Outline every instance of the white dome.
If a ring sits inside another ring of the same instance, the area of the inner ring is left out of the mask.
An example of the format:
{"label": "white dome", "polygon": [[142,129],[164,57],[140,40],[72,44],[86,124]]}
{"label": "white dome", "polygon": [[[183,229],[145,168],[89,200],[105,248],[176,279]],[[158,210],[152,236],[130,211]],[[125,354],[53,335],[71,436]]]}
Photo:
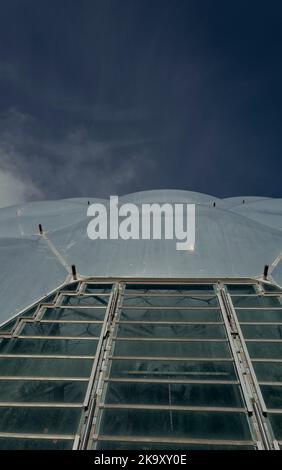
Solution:
{"label": "white dome", "polygon": [[[115,276],[120,277],[133,276],[173,278],[244,277],[260,277],[266,264],[271,266],[282,252],[282,199],[243,197],[221,199],[196,192],[172,190],[157,190],[130,194],[120,197],[120,203],[130,202],[136,204],[155,202],[162,203],[196,203],[196,242],[194,251],[175,251],[175,240],[90,240],[87,236],[87,226],[89,222],[87,215],[88,202],[106,202],[105,200],[90,198],[83,198],[36,202],[0,209],[0,280],[1,300],[0,323],[34,302],[64,282],[68,274],[66,267],[75,264],[80,276]],[[282,286],[282,264],[278,262],[273,272],[273,280]],[[42,224],[44,230],[57,251],[51,250],[47,241],[38,235],[38,224]]]}

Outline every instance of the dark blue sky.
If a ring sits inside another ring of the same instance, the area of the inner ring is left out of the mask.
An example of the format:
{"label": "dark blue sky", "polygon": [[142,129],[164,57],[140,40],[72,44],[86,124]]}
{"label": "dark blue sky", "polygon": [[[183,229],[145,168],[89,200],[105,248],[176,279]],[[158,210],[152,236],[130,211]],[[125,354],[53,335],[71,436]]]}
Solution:
{"label": "dark blue sky", "polygon": [[12,202],[11,190],[20,198],[34,199],[88,196],[103,196],[156,188],[177,188],[210,193],[217,196],[248,195],[281,196],[282,150],[282,1],[154,0],[3,0],[0,5],[0,196],[2,204]]}

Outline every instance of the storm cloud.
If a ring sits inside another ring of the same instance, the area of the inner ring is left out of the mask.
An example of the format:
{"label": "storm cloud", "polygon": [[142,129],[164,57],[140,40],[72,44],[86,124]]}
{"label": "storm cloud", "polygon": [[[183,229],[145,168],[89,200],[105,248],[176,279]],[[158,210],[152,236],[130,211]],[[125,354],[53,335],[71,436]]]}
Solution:
{"label": "storm cloud", "polygon": [[272,196],[281,196],[282,140],[281,126],[282,82],[281,30],[282,8],[279,2],[249,2],[144,0],[133,2],[129,0],[63,0],[59,1],[12,0],[1,5],[0,26],[0,206],[18,203],[26,200],[89,196],[102,197],[155,188],[189,189],[224,197],[238,194]]}

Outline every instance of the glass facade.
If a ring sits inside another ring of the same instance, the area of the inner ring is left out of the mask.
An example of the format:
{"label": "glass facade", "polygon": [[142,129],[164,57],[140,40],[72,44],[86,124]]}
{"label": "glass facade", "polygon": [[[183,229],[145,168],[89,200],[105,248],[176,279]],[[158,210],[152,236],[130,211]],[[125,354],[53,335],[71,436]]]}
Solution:
{"label": "glass facade", "polygon": [[256,281],[212,280],[203,282],[189,281],[149,281],[117,280],[105,282],[88,279],[70,284],[0,328],[0,449],[200,449],[273,449],[282,444],[282,292],[273,286]]}

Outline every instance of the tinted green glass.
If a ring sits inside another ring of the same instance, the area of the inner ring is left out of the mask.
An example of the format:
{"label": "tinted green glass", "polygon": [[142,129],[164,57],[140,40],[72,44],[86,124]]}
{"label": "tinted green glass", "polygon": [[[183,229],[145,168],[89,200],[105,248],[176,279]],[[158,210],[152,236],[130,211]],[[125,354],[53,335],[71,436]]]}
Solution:
{"label": "tinted green glass", "polygon": [[268,362],[265,363],[261,362],[253,362],[253,366],[257,377],[259,381],[273,381],[282,382],[282,363]]}
{"label": "tinted green glass", "polygon": [[169,325],[165,324],[142,324],[135,323],[131,324],[118,324],[117,335],[119,337],[141,337],[164,338],[197,338],[202,339],[206,338],[215,339],[223,339],[226,337],[224,327],[221,325],[178,325],[174,323]]}
{"label": "tinted green glass", "polygon": [[104,435],[143,436],[162,437],[216,439],[239,439],[241,440],[250,439],[250,433],[246,417],[243,413],[217,412],[200,412],[161,410],[115,409],[105,409],[102,414],[100,430],[100,434]]}
{"label": "tinted green glass", "polygon": [[269,418],[274,434],[276,439],[281,440],[282,440],[282,414],[278,413],[280,414],[269,414]]}
{"label": "tinted green glass", "polygon": [[147,404],[159,406],[161,405],[174,406],[192,406],[215,407],[242,407],[243,405],[241,396],[238,385],[226,384],[199,384],[151,383],[129,382],[110,382],[107,387],[105,403],[112,404]]}
{"label": "tinted green glass", "polygon": [[50,308],[46,309],[43,315],[43,320],[59,320],[70,321],[74,320],[89,321],[94,320],[103,321],[106,313],[106,308],[98,308],[93,308]]}
{"label": "tinted green glass", "polygon": [[30,377],[34,376],[45,377],[89,377],[93,363],[93,359],[60,359],[54,358],[50,359],[40,358],[20,358],[16,357],[14,358],[10,357],[4,358],[0,356],[0,375],[5,376],[25,376]]}
{"label": "tinted green glass", "polygon": [[223,358],[230,357],[230,350],[227,342],[193,342],[189,343],[175,341],[175,342],[164,341],[160,342],[135,340],[136,341],[124,340],[116,341],[114,353],[117,356],[142,356],[165,357],[179,357],[183,358],[194,357],[207,357],[209,358],[214,357]]}
{"label": "tinted green glass", "polygon": [[49,408],[7,407],[0,407],[0,432],[13,433],[37,433],[46,435],[51,434],[75,434],[77,431],[80,418],[82,412],[80,408]]}
{"label": "tinted green glass", "polygon": [[275,310],[268,309],[264,310],[246,309],[238,309],[237,308],[236,313],[240,322],[282,322],[282,308],[280,311],[279,309]]}
{"label": "tinted green glass", "polygon": [[241,325],[241,328],[245,339],[281,339],[282,341],[282,325]]}
{"label": "tinted green glass", "polygon": [[281,308],[282,306],[281,297],[276,297],[268,296],[270,297],[260,296],[241,296],[235,297],[237,296],[232,296],[232,300],[233,304],[236,308],[240,308],[240,307],[244,308],[249,307],[270,308],[274,308],[272,307]]}
{"label": "tinted green glass", "polygon": [[275,285],[267,284],[263,284],[262,287],[263,285],[263,290],[266,292],[272,293],[279,292],[277,293],[282,293],[282,289]]}
{"label": "tinted green glass", "polygon": [[73,446],[73,440],[53,439],[38,439],[16,438],[10,438],[12,437],[6,438],[0,437],[0,449],[3,450],[71,450]]}
{"label": "tinted green glass", "polygon": [[132,306],[146,307],[148,308],[156,306],[163,307],[173,307],[177,308],[194,307],[206,308],[211,307],[217,307],[218,303],[217,298],[213,296],[202,297],[190,296],[192,297],[184,296],[130,296],[128,295],[123,297],[123,306]]}
{"label": "tinted green glass", "polygon": [[48,304],[52,304],[54,301],[57,295],[57,292],[54,293],[46,297],[45,298],[42,302],[43,303]]}
{"label": "tinted green glass", "polygon": [[184,294],[214,294],[214,289],[212,284],[182,284],[176,285],[170,284],[172,285],[154,284],[127,284],[126,287],[125,293],[136,293],[136,295],[149,294],[167,294],[165,293],[174,294],[179,294],[177,295]]}
{"label": "tinted green glass", "polygon": [[282,409],[282,383],[281,386],[276,386],[264,385],[260,385],[262,393],[267,407],[275,409]]}
{"label": "tinted green glass", "polygon": [[101,334],[102,323],[98,324],[94,324],[88,323],[89,324],[64,323],[45,323],[39,322],[33,323],[29,322],[24,324],[24,328],[20,331],[20,336],[80,336],[85,337],[90,336],[97,337]]}
{"label": "tinted green glass", "polygon": [[11,332],[15,325],[16,325],[18,318],[15,319],[5,324],[4,326],[0,327],[0,332]]}
{"label": "tinted green glass", "polygon": [[239,294],[246,295],[253,294],[257,294],[257,292],[256,285],[252,284],[226,284],[227,291],[231,294],[236,295],[241,295]]}
{"label": "tinted green glass", "polygon": [[235,370],[232,362],[220,362],[182,361],[140,360],[112,360],[110,368],[110,377],[133,378],[170,379],[215,380],[235,380],[237,379]]}
{"label": "tinted green glass", "polygon": [[111,293],[112,288],[112,284],[87,284],[85,289],[85,293],[92,293],[92,292],[96,294],[97,293]]}
{"label": "tinted green glass", "polygon": [[82,295],[78,296],[66,296],[64,297],[62,305],[76,305],[97,306],[103,307],[107,306],[108,303],[110,298],[110,295],[91,295],[83,296],[85,295]]}
{"label": "tinted green glass", "polygon": [[170,321],[175,322],[179,321],[188,322],[221,322],[222,320],[221,314],[220,310],[214,309],[199,310],[195,309],[146,309],[140,308],[136,309],[132,308],[122,308],[120,315],[120,320],[123,321]]}
{"label": "tinted green glass", "polygon": [[24,354],[69,355],[85,355],[94,356],[96,351],[97,344],[98,340],[77,340],[67,339],[57,340],[39,339],[17,338],[9,339],[5,338],[0,340],[0,354]]}
{"label": "tinted green glass", "polygon": [[0,380],[0,402],[38,402],[43,403],[47,402],[70,403],[82,403],[84,398],[88,382],[49,381],[23,380]]}
{"label": "tinted green glass", "polygon": [[72,292],[77,291],[77,289],[79,284],[78,282],[74,282],[72,283],[67,285],[63,287],[60,291],[60,293],[67,292]]}
{"label": "tinted green glass", "polygon": [[254,358],[266,358],[281,359],[282,353],[282,343],[270,343],[272,342],[263,343],[259,341],[255,342],[247,342],[247,345],[250,356]]}
{"label": "tinted green glass", "polygon": [[4,325],[5,326],[0,327],[0,331],[3,332],[11,332],[12,330],[15,326],[18,320],[18,319],[25,318],[33,318],[37,309],[37,304],[36,306],[31,308],[27,310],[23,313],[19,315],[18,315],[12,320]]}

